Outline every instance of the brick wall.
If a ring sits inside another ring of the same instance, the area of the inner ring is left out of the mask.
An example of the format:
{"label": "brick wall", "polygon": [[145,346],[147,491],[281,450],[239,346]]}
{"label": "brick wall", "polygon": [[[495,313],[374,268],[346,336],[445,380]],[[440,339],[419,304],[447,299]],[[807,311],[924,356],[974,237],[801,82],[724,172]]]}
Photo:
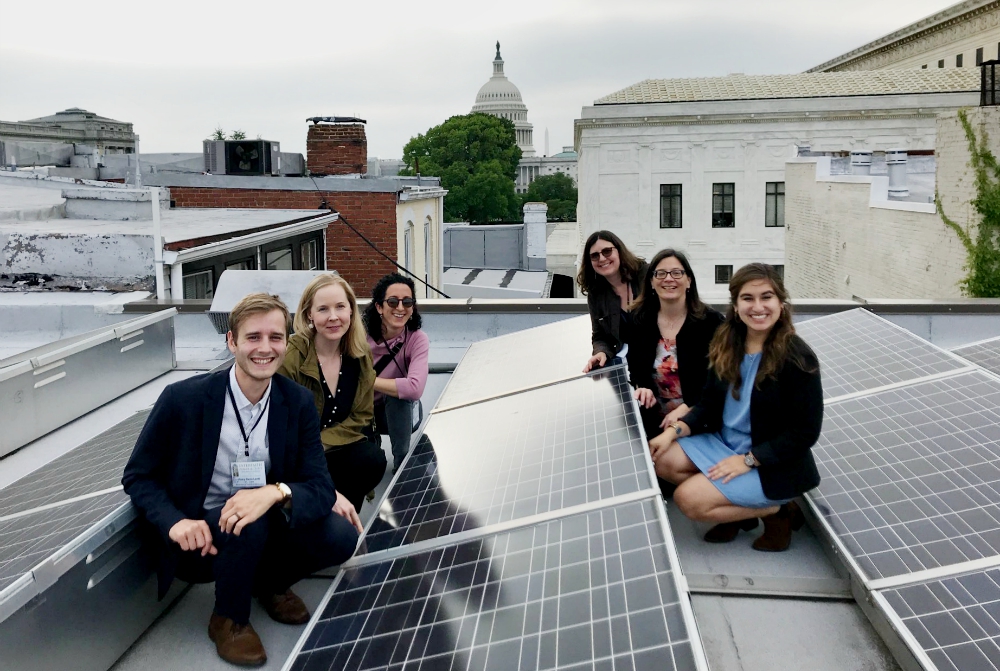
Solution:
{"label": "brick wall", "polygon": [[307,142],[307,168],[312,175],[327,175],[362,174],[367,173],[367,144],[364,124],[313,124],[308,127]]}
{"label": "brick wall", "polygon": [[[392,192],[331,192],[181,187],[170,187],[170,193],[176,207],[204,207],[286,209],[318,209],[323,199],[390,257],[395,257],[397,252],[396,227],[396,194]],[[360,297],[368,297],[377,279],[395,269],[343,223],[338,221],[327,228],[327,267],[340,273],[352,286]]]}

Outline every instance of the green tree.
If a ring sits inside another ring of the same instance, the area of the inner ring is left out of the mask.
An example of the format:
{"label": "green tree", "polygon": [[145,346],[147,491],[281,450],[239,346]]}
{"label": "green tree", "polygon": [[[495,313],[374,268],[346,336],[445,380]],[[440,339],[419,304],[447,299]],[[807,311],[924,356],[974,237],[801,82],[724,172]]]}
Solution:
{"label": "green tree", "polygon": [[474,223],[520,218],[520,201],[515,192],[514,181],[521,152],[517,145],[513,122],[486,114],[477,113],[453,117],[410,140],[403,149],[404,168],[399,173],[406,175],[416,175],[418,165],[421,174],[440,177],[442,187],[449,191],[444,203],[445,221],[467,221]]}
{"label": "green tree", "polygon": [[540,176],[531,183],[527,191],[522,197],[522,203],[533,202],[544,202],[548,205],[547,216],[548,221],[575,221],[578,198],[578,192],[571,178],[565,173],[558,172],[553,174]]}

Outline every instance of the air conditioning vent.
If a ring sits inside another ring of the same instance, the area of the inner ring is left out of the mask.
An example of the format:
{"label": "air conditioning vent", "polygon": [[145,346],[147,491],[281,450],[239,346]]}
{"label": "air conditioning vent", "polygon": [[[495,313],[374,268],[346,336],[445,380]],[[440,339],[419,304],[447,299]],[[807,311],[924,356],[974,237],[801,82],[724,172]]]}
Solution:
{"label": "air conditioning vent", "polygon": [[224,141],[204,140],[203,147],[205,171],[212,174],[223,175],[257,176],[262,175],[280,175],[280,143],[261,140],[248,140]]}

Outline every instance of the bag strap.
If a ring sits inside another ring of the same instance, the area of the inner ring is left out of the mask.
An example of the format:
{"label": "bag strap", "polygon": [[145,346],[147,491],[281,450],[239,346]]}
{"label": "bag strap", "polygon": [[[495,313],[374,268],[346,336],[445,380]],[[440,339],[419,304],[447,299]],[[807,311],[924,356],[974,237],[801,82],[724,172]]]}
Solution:
{"label": "bag strap", "polygon": [[379,359],[374,365],[375,376],[380,375],[393,359],[398,352],[402,349],[404,343],[401,341],[391,348],[388,353],[379,358]]}

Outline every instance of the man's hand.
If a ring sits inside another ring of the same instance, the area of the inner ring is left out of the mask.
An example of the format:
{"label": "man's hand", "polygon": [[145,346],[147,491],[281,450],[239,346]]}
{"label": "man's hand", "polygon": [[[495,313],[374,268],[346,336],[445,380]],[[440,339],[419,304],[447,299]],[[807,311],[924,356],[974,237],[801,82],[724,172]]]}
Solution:
{"label": "man's hand", "polygon": [[170,539],[179,545],[183,551],[201,550],[201,556],[216,555],[218,551],[213,544],[211,531],[207,523],[203,520],[183,519],[171,527],[168,534]]}
{"label": "man's hand", "polygon": [[686,415],[690,410],[689,406],[683,403],[676,408],[668,413],[660,425],[660,428],[665,430],[673,423]]}
{"label": "man's hand", "polygon": [[340,515],[352,523],[359,533],[363,533],[363,527],[357,512],[351,502],[341,493],[337,490],[336,494],[337,498],[332,510],[336,514]]}
{"label": "man's hand", "polygon": [[603,367],[607,361],[607,354],[603,352],[598,352],[598,353],[589,358],[583,370],[583,373],[588,373],[595,368]]}
{"label": "man's hand", "polygon": [[723,484],[727,483],[737,476],[744,474],[750,471],[750,467],[746,465],[743,455],[736,455],[726,458],[716,464],[709,469],[707,475],[712,481],[722,479]]}
{"label": "man's hand", "polygon": [[282,493],[273,485],[266,485],[260,488],[250,489],[241,489],[227,501],[222,510],[219,523],[220,529],[227,533],[232,533],[238,536],[246,525],[251,524],[264,515],[271,507],[280,502]]}
{"label": "man's hand", "polygon": [[657,403],[656,397],[652,390],[645,388],[637,388],[634,393],[634,396],[641,406],[648,409]]}

